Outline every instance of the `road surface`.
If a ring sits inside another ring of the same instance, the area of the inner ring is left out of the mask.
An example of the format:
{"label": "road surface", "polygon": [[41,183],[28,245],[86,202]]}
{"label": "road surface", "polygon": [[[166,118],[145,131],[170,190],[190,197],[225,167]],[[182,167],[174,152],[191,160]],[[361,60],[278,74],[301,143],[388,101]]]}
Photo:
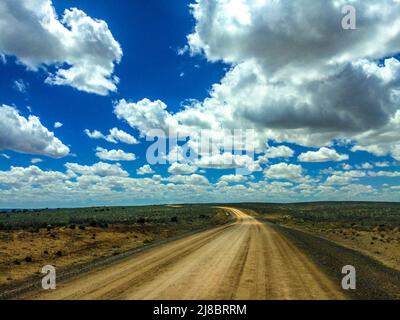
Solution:
{"label": "road surface", "polygon": [[261,223],[236,208],[224,208],[238,218],[235,223],[203,232],[172,242],[165,244],[104,268],[84,274],[68,282],[58,284],[57,289],[53,291],[43,291],[23,298],[32,299],[132,299],[138,300],[147,299],[153,300],[164,299],[204,299],[208,300],[221,299],[255,300],[274,299],[345,299],[339,288],[329,279],[302,253],[298,249],[271,227]]}

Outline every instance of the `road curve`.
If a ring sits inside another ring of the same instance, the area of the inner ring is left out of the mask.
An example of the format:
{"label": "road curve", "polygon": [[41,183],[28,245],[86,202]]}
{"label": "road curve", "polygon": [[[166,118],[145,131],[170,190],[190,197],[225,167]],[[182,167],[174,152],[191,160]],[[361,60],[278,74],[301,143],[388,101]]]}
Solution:
{"label": "road curve", "polygon": [[218,299],[255,300],[280,299],[345,299],[338,286],[329,279],[302,253],[298,249],[271,227],[261,223],[236,208],[224,208],[238,218],[235,223],[203,232],[169,243],[165,244],[104,268],[84,274],[70,281],[58,285],[55,291],[44,291],[23,297],[27,299],[66,299],[70,300],[83,299],[112,299],[155,300],[168,299],[177,300],[186,299],[190,300],[199,299],[213,300]]}

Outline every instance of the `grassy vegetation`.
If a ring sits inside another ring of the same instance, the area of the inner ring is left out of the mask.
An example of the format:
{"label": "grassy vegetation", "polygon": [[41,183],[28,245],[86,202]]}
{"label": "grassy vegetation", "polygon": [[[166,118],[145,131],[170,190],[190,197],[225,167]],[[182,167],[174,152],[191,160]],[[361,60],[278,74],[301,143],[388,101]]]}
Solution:
{"label": "grassy vegetation", "polygon": [[400,226],[400,203],[353,202],[320,202],[318,203],[279,204],[246,203],[235,206],[238,207],[250,209],[268,218],[268,216],[280,216],[285,220],[293,220],[299,223],[304,223],[308,224],[312,223],[335,224],[339,224],[343,227],[347,226],[359,229],[370,229],[371,227],[392,228],[396,228]]}
{"label": "grassy vegetation", "polygon": [[106,227],[110,224],[141,224],[190,224],[196,222],[215,220],[219,219],[221,214],[220,209],[204,206],[190,205],[186,205],[181,207],[163,206],[120,207],[105,207],[89,208],[67,209],[47,209],[28,212],[24,211],[11,213],[7,212],[0,213],[0,230],[34,229],[69,226],[72,228],[77,228],[87,226],[95,226]]}

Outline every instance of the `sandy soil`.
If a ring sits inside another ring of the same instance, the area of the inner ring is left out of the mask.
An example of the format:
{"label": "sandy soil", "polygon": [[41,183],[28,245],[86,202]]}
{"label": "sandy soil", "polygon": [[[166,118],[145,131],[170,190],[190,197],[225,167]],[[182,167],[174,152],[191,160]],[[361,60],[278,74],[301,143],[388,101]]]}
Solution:
{"label": "sandy soil", "polygon": [[36,293],[21,298],[27,299],[346,299],[340,289],[303,254],[298,249],[271,227],[261,223],[238,209],[225,208],[237,217],[237,222],[175,241],[136,255],[116,264],[88,273],[68,282],[58,285],[57,290]]}

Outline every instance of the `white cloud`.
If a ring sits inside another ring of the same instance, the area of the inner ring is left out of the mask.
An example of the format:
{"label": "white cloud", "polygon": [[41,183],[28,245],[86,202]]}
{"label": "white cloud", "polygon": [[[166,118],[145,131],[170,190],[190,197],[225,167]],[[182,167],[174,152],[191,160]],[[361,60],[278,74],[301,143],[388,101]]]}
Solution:
{"label": "white cloud", "polygon": [[270,184],[274,186],[286,188],[287,187],[292,187],[293,185],[293,183],[289,182],[284,182],[274,181]]}
{"label": "white cloud", "polygon": [[[390,151],[393,158],[400,161],[400,145],[395,145],[391,147],[391,151]],[[400,111],[398,112],[399,118],[400,121]]]}
{"label": "white cloud", "polygon": [[390,167],[390,163],[386,161],[382,161],[384,162],[376,162],[375,165],[376,167],[381,168],[386,167]]}
{"label": "white cloud", "polygon": [[178,184],[197,185],[205,185],[205,186],[209,185],[209,182],[207,178],[201,175],[195,174],[191,174],[193,175],[174,175],[166,179],[166,181],[167,181]]}
{"label": "white cloud", "polygon": [[66,181],[69,177],[62,173],[55,171],[44,171],[36,166],[31,166],[26,168],[18,167],[13,167],[8,171],[0,171],[0,184],[16,188],[25,186],[38,185],[47,187],[58,181]]}
{"label": "white cloud", "polygon": [[87,136],[92,139],[106,139],[106,138],[101,132],[97,130],[91,131],[87,129],[84,130],[84,131]]}
{"label": "white cloud", "polygon": [[58,17],[51,0],[35,0],[25,1],[5,0],[0,3],[0,51],[5,55],[17,57],[18,62],[26,66],[29,70],[36,71],[43,66],[51,66],[55,68],[55,72],[48,75],[46,82],[55,85],[68,85],[82,91],[104,95],[117,90],[118,77],[113,76],[115,64],[120,62],[122,55],[122,49],[111,33],[106,22],[88,17],[86,13],[76,8],[66,9],[62,17]]}
{"label": "white cloud", "polygon": [[136,160],[136,158],[135,154],[131,153],[127,153],[122,150],[108,150],[97,146],[96,151],[96,156],[102,160],[115,161],[132,161]]}
{"label": "white cloud", "polygon": [[273,158],[289,158],[293,157],[294,153],[294,151],[290,148],[286,146],[280,146],[276,147],[269,147],[265,154],[268,158],[272,159]]}
{"label": "white cloud", "polygon": [[53,133],[43,126],[38,117],[30,115],[27,119],[20,115],[17,109],[14,107],[3,105],[0,108],[0,150],[11,150],[22,153],[48,156],[55,158],[60,158],[68,155],[70,151],[68,147],[63,144],[59,139],[55,137]]}
{"label": "white cloud", "polygon": [[337,162],[344,161],[349,159],[349,156],[344,154],[338,154],[336,150],[323,147],[317,151],[313,152],[314,151],[305,152],[307,153],[303,153],[297,158],[301,162]]}
{"label": "white cloud", "polygon": [[379,148],[381,156],[389,154],[400,158],[400,146],[396,147],[400,138],[400,112],[396,114],[400,101],[399,88],[400,62],[392,58],[386,59],[383,66],[378,66],[376,60],[400,52],[400,2],[393,0],[384,0],[379,10],[373,0],[355,0],[351,3],[357,7],[359,29],[354,33],[341,29],[340,24],[342,18],[341,3],[335,0],[315,1],[306,5],[288,0],[276,1],[256,1],[216,0],[211,3],[206,1],[197,1],[193,6],[193,12],[196,22],[194,33],[188,36],[188,43],[192,54],[204,54],[209,61],[222,60],[232,66],[220,83],[213,85],[210,96],[202,102],[192,103],[176,114],[169,114],[162,103],[145,108],[149,114],[149,122],[142,117],[137,126],[137,104],[130,105],[130,112],[121,117],[144,132],[155,125],[161,129],[171,124],[174,128],[195,130],[201,128],[255,128],[260,141],[290,142],[311,147],[322,147],[331,145],[332,140],[354,141],[357,147],[371,150]]}
{"label": "white cloud", "polygon": [[329,177],[328,177],[326,181],[326,185],[345,185],[350,183],[353,179],[354,178],[347,176],[333,175]]}
{"label": "white cloud", "polygon": [[[234,202],[239,198],[243,201],[263,201],[267,198],[275,202],[318,200],[342,200],[346,197],[355,200],[373,200],[395,201],[399,198],[396,190],[379,193],[372,186],[361,184],[330,185],[305,182],[300,185],[285,181],[263,181],[251,182],[250,180],[243,184],[231,183],[220,181],[214,184],[209,183],[206,177],[197,174],[189,175],[174,175],[164,179],[159,175],[146,178],[131,178],[127,172],[119,165],[113,165],[100,162],[90,166],[70,163],[66,165],[66,173],[54,171],[44,171],[34,165],[26,168],[12,167],[7,171],[0,171],[0,207],[23,207],[69,206],[72,202],[78,206],[85,206],[114,205],[125,203],[143,204],[158,203]],[[229,177],[223,180],[231,180]]]}
{"label": "white cloud", "polygon": [[[206,1],[197,0],[192,7],[196,23],[195,32],[188,37],[189,46],[193,53],[204,53],[207,58],[212,61],[222,60],[227,63],[237,64],[251,57],[271,72],[275,77],[292,76],[311,77],[321,68],[346,61],[367,57],[372,59],[384,57],[389,53],[398,52],[399,47],[398,43],[399,37],[398,30],[400,3],[395,0],[382,0],[378,9],[374,0],[356,0],[351,2],[357,9],[357,19],[359,27],[356,34],[342,29],[340,24],[343,16],[341,12],[345,2],[333,0],[311,2],[306,5],[288,0],[278,1],[262,1],[216,0],[211,4]],[[300,75],[298,71],[309,70],[308,74]],[[393,31],[389,33],[382,33],[383,29]]]}
{"label": "white cloud", "polygon": [[225,175],[220,177],[219,181],[229,183],[242,183],[247,181],[249,179],[245,176],[241,175],[235,175],[231,174],[233,175]]}
{"label": "white cloud", "polygon": [[2,64],[6,64],[7,63],[6,56],[2,53],[0,51],[0,61]]}
{"label": "white cloud", "polygon": [[198,168],[195,166],[194,166],[187,164],[183,164],[176,162],[175,162],[168,168],[168,172],[171,174],[176,175],[181,175],[192,174],[196,172]]}
{"label": "white cloud", "polygon": [[375,166],[369,163],[364,163],[360,165],[355,167],[359,168],[357,169],[373,169],[374,167]]}
{"label": "white cloud", "polygon": [[203,156],[198,160],[194,163],[201,168],[227,169],[237,168],[235,169],[242,168],[248,169],[250,172],[261,171],[261,168],[259,164],[253,160],[250,156],[246,155],[237,155],[230,153],[226,152],[222,154],[207,155]]}
{"label": "white cloud", "polygon": [[[180,111],[174,114],[167,112],[164,102],[145,99],[134,104],[122,99],[115,107],[115,113],[144,135],[152,129],[172,130],[185,133],[206,129],[217,131],[221,129],[255,129],[257,145],[263,146],[268,139],[280,143],[288,142],[310,147],[322,147],[331,146],[333,141],[350,141],[355,144],[353,151],[364,150],[380,156],[391,155],[396,159],[400,159],[400,62],[394,58],[387,58],[382,65],[377,65],[377,59],[388,57],[400,51],[400,3],[394,0],[383,0],[380,11],[373,0],[355,0],[351,3],[357,7],[359,28],[355,34],[339,27],[342,17],[340,0],[315,1],[306,5],[288,0],[268,1],[214,0],[212,5],[206,1],[196,1],[193,11],[196,22],[194,33],[187,38],[192,54],[204,54],[209,61],[221,60],[232,65],[230,69],[219,83],[213,85],[208,98],[201,102],[190,102]],[[285,21],[285,28],[281,27],[280,21]]]}
{"label": "white cloud", "polygon": [[305,180],[305,178],[303,175],[303,170],[302,166],[284,163],[282,163],[278,164],[272,165],[264,170],[264,174],[266,178],[271,179],[278,179],[278,180],[282,179],[297,182],[301,182]]}
{"label": "white cloud", "polygon": [[182,162],[186,160],[184,154],[184,149],[180,146],[174,146],[167,155],[163,155],[163,159],[169,162],[170,163],[178,162]]}
{"label": "white cloud", "polygon": [[327,179],[325,183],[325,185],[345,185],[358,180],[361,178],[365,177],[368,175],[363,171],[354,170],[351,170],[347,171],[333,171],[328,173],[331,174]]}
{"label": "white cloud", "polygon": [[99,162],[91,166],[84,165],[80,165],[76,163],[66,163],[65,166],[69,171],[69,174],[89,175],[93,175],[103,177],[111,176],[118,177],[127,177],[130,175],[124,170],[123,170],[120,164],[110,164],[102,162]]}
{"label": "white cloud", "polygon": [[138,144],[139,143],[136,139],[136,138],[129,134],[124,131],[117,128],[113,128],[109,130],[109,135],[105,135],[99,131],[97,130],[91,131],[87,129],[84,130],[85,133],[89,138],[94,139],[103,139],[107,141],[113,143],[117,144],[116,143],[120,142],[132,145],[134,144]]}
{"label": "white cloud", "polygon": [[44,161],[43,160],[39,158],[33,158],[32,160],[31,158],[31,163],[34,164],[40,163]]}
{"label": "white cloud", "polygon": [[21,93],[26,93],[29,86],[29,83],[28,83],[21,79],[19,79],[14,81],[13,86],[14,89]]}
{"label": "white cloud", "polygon": [[145,165],[143,166],[138,169],[137,170],[137,174],[140,175],[144,175],[153,174],[155,173],[153,169],[149,166],[151,165]]}
{"label": "white cloud", "polygon": [[[297,84],[290,81],[276,83],[269,79],[268,72],[251,60],[242,63],[232,68],[219,83],[214,85],[210,93],[210,97],[201,102],[191,103],[181,111],[174,114],[167,112],[164,102],[145,99],[137,103],[128,103],[122,99],[115,107],[115,112],[119,118],[125,120],[144,135],[154,128],[174,132],[194,134],[203,128],[217,132],[223,129],[254,129],[256,133],[255,142],[257,146],[262,146],[269,139],[279,142],[288,142],[311,147],[323,147],[331,144],[332,140],[351,140],[357,143],[353,151],[362,148],[371,152],[384,142],[384,147],[380,147],[380,155],[391,154],[400,158],[400,149],[396,149],[396,144],[400,139],[400,111],[396,113],[400,100],[400,95],[394,93],[399,92],[400,62],[394,59],[388,59],[384,67],[378,68],[373,61],[362,60],[348,63],[322,78],[301,82]],[[350,87],[354,91],[346,92]],[[352,94],[360,91],[364,94]]]}
{"label": "white cloud", "polygon": [[350,164],[344,163],[346,164],[342,164],[342,166],[343,170],[349,171],[347,170],[352,170],[353,168]]}
{"label": "white cloud", "polygon": [[375,172],[373,171],[369,171],[368,174],[369,176],[374,177],[386,177],[391,178],[396,177],[400,177],[400,171],[379,171]]}
{"label": "white cloud", "polygon": [[168,134],[168,131],[173,131],[178,126],[178,122],[172,115],[168,113],[166,104],[159,100],[153,102],[148,99],[144,99],[136,103],[130,103],[123,99],[114,105],[114,112],[118,118],[126,121],[130,126],[139,130],[142,136],[148,135],[150,131],[155,129],[162,130]]}
{"label": "white cloud", "polygon": [[370,194],[375,192],[375,190],[371,185],[355,184],[349,184],[351,185],[347,185],[338,190],[338,193],[346,194],[352,198],[354,198],[357,196],[365,194]]}
{"label": "white cloud", "polygon": [[133,136],[129,134],[122,130],[120,130],[117,128],[112,128],[108,137],[107,138],[107,139],[119,141],[123,143],[129,144],[131,145],[140,143],[133,137]]}
{"label": "white cloud", "polygon": [[57,129],[62,127],[64,125],[60,122],[55,122],[54,124],[54,128]]}
{"label": "white cloud", "polygon": [[269,159],[284,158],[290,158],[294,156],[294,151],[290,148],[286,146],[279,146],[277,147],[272,147],[268,148],[264,155],[260,157],[259,158],[260,163],[268,163]]}

